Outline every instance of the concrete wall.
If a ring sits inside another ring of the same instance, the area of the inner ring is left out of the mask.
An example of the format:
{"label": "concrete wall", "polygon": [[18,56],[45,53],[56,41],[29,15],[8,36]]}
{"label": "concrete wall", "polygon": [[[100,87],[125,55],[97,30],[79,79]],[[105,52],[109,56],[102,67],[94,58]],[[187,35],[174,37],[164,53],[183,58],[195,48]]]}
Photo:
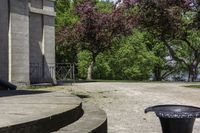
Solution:
{"label": "concrete wall", "polygon": [[54,5],[54,1],[48,0],[31,0],[30,13],[30,17],[29,21],[30,23],[29,27],[30,33],[29,37],[30,39],[30,62],[31,64],[30,69],[31,73],[30,77],[32,83],[39,82],[53,82],[55,78],[55,30],[54,26],[55,24],[54,20],[55,18]]}
{"label": "concrete wall", "polygon": [[9,21],[8,4],[8,0],[0,0],[0,79],[6,80],[7,82],[8,78],[8,35],[9,25]]}
{"label": "concrete wall", "polygon": [[[45,61],[48,65],[48,69],[49,68],[48,70],[46,66],[45,69],[46,67],[45,75],[46,73],[45,78],[48,79],[50,75],[49,75],[50,73],[52,78],[55,82],[55,69],[54,72],[52,68],[55,68],[55,17],[54,15],[45,15],[44,18],[44,49]],[[44,3],[43,9],[48,12],[50,13],[48,14],[53,14],[54,12],[54,4],[55,0],[43,0],[43,5]],[[52,54],[53,52],[54,54]]]}
{"label": "concrete wall", "polygon": [[29,32],[30,50],[30,81],[33,82],[37,82],[41,81],[41,80],[43,76],[43,51],[42,53],[43,49],[43,16],[40,14],[30,13],[29,24]]}
{"label": "concrete wall", "polygon": [[38,8],[39,9],[43,9],[43,0],[31,0],[31,7]]}
{"label": "concrete wall", "polygon": [[[47,81],[51,79],[50,78],[53,80],[55,79],[55,28],[54,26],[55,22],[54,17],[50,16],[44,16],[44,36],[43,34],[44,38],[44,54],[45,58],[44,62],[45,72],[45,78]],[[53,52],[54,54],[52,54]],[[54,71],[53,69],[54,67]]]}
{"label": "concrete wall", "polygon": [[10,0],[10,30],[9,34],[10,38],[9,39],[9,81],[13,82],[14,83],[23,83],[27,84],[30,82],[29,75],[29,28],[29,15],[28,0]]}
{"label": "concrete wall", "polygon": [[43,8],[44,10],[54,12],[54,0],[43,0],[43,6],[44,4]]}
{"label": "concrete wall", "polygon": [[[55,81],[55,35],[54,20],[55,16],[54,7],[54,0],[0,0],[0,78],[15,83],[29,84],[30,82],[34,82],[34,80],[39,80],[36,82],[50,82]],[[36,66],[34,69],[31,65],[32,64]]]}

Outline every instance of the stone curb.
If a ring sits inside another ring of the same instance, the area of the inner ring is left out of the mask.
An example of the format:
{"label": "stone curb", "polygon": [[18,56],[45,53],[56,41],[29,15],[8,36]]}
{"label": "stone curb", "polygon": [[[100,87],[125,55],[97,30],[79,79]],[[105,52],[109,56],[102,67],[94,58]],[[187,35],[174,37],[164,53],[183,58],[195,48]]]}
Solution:
{"label": "stone curb", "polygon": [[53,133],[107,133],[107,117],[105,112],[97,107],[97,106],[86,104],[84,104],[83,107],[84,114],[83,115],[79,120],[73,123],[72,124],[60,129],[59,131]]}

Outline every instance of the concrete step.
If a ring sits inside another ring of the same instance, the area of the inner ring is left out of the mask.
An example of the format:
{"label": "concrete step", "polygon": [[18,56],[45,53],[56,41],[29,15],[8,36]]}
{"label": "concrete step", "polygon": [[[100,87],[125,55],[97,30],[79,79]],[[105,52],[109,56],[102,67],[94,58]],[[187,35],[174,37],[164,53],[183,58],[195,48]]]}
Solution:
{"label": "concrete step", "polygon": [[82,104],[80,99],[72,95],[61,92],[56,92],[34,91],[6,91],[1,93],[0,100],[0,133],[47,133],[56,131],[61,128],[72,123],[77,120],[81,117],[83,113],[82,108]]}
{"label": "concrete step", "polygon": [[59,131],[53,133],[107,133],[107,117],[105,112],[97,107],[97,106],[87,104],[83,104],[83,109],[84,113],[82,117],[77,121],[71,124],[60,129]]}

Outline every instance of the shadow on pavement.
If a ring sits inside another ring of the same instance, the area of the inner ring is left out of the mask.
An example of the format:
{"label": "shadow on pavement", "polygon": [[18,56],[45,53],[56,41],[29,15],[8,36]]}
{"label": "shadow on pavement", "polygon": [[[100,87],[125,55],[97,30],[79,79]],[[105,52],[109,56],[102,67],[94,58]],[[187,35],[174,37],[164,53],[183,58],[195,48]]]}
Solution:
{"label": "shadow on pavement", "polygon": [[0,97],[16,96],[19,95],[31,95],[44,93],[48,93],[51,91],[36,91],[22,90],[11,90],[13,91],[9,90],[11,91],[7,90],[9,91],[6,90],[4,91],[0,91]]}

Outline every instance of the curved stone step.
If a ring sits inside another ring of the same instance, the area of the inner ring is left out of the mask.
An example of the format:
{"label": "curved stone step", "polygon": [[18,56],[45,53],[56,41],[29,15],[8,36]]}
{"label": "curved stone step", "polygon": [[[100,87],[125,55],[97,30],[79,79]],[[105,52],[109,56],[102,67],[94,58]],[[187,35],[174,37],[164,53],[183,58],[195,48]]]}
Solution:
{"label": "curved stone step", "polygon": [[60,129],[59,131],[55,132],[56,133],[107,133],[107,117],[105,112],[97,107],[97,106],[90,105],[88,104],[84,104],[83,107],[84,114],[83,115],[79,120],[73,123],[72,124]]}
{"label": "curved stone step", "polygon": [[65,94],[64,92],[54,92],[34,91],[8,91],[3,93],[5,96],[1,95],[0,100],[0,133],[47,133],[51,132],[56,131],[62,127],[67,125],[75,121],[81,117],[83,113],[82,108],[81,100],[78,98],[69,94]]}

